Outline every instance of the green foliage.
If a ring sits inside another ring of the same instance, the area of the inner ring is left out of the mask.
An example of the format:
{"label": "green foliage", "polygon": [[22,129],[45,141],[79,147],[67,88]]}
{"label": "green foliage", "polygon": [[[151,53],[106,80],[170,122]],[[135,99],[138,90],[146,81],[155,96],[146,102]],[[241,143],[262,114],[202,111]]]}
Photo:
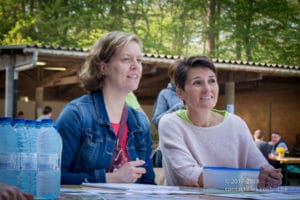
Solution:
{"label": "green foliage", "polygon": [[294,65],[300,65],[300,32],[299,28],[300,22],[300,6],[298,0],[262,0],[258,1],[248,0],[210,0],[206,1],[192,0],[89,0],[54,0],[50,1],[40,0],[1,0],[0,5],[0,45],[25,44],[45,44],[49,45],[88,48],[101,36],[108,31],[121,30],[138,34],[144,42],[144,51],[147,53],[185,56],[199,54],[204,54],[215,58],[226,59],[246,60],[258,62],[279,63]]}

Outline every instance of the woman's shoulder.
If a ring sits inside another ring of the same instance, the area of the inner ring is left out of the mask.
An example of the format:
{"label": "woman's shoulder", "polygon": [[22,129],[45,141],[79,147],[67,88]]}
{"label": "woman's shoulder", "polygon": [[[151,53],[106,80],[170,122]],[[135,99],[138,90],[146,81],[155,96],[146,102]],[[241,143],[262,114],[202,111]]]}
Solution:
{"label": "woman's shoulder", "polygon": [[222,115],[224,119],[217,127],[223,128],[228,127],[234,127],[235,129],[239,128],[238,129],[242,128],[240,129],[248,128],[247,124],[246,123],[239,115],[232,113],[229,112],[225,110],[218,110],[214,109],[213,111],[219,115]]}
{"label": "woman's shoulder", "polygon": [[231,113],[226,111],[225,118],[225,120],[227,120],[232,123],[245,123],[244,119],[241,119],[243,118],[238,115],[233,113]]}
{"label": "woman's shoulder", "polygon": [[78,105],[76,104],[90,103],[92,100],[91,94],[85,94],[72,100],[67,104],[69,104]]}
{"label": "woman's shoulder", "polygon": [[128,117],[130,121],[135,122],[133,123],[137,126],[141,125],[146,126],[148,126],[146,127],[150,126],[150,122],[148,116],[143,112],[133,108],[129,106],[127,106],[128,112]]}
{"label": "woman's shoulder", "polygon": [[167,113],[162,116],[161,119],[163,121],[171,121],[178,120],[178,118],[176,112],[170,112],[172,113]]}
{"label": "woman's shoulder", "polygon": [[183,120],[175,113],[177,112],[171,112],[173,113],[168,113],[163,115],[160,120],[159,123],[159,127],[162,128],[168,127],[169,128],[180,126],[182,126],[183,122]]}

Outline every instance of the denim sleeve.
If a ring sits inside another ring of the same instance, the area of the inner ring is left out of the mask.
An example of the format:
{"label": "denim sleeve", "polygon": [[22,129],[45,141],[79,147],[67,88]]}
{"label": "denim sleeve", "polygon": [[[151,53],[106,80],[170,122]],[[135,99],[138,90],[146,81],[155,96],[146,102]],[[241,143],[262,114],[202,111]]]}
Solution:
{"label": "denim sleeve", "polygon": [[68,104],[62,111],[59,116],[56,122],[56,126],[62,138],[63,144],[62,158],[61,165],[61,184],[80,184],[83,182],[105,182],[105,170],[96,170],[88,172],[74,172],[74,164],[76,160],[76,156],[79,148],[80,148],[80,143],[82,135],[82,127],[81,129],[82,116],[79,111],[78,107],[73,104]]}
{"label": "denim sleeve", "polygon": [[161,92],[158,96],[156,103],[155,103],[153,112],[152,121],[156,128],[158,128],[158,123],[160,119],[167,109],[168,109],[166,100],[162,94],[161,96]]}
{"label": "denim sleeve", "polygon": [[[156,128],[158,128],[158,125],[159,121],[164,114],[166,114],[171,113],[180,109],[184,108],[184,106],[179,97],[175,96],[170,96],[169,98],[176,98],[178,99],[177,103],[170,105],[171,100],[172,99],[169,99],[168,101],[168,97],[163,94],[165,93],[160,93],[155,104],[154,109],[152,120],[152,121]],[[175,103],[174,99],[171,101]],[[169,100],[170,102],[168,102]]]}

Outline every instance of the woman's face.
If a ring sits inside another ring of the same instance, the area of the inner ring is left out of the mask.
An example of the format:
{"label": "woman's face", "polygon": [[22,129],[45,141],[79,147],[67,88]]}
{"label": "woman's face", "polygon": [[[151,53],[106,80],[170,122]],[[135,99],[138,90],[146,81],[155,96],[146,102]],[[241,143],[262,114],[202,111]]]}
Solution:
{"label": "woman's face", "polygon": [[211,69],[204,67],[195,67],[197,68],[192,68],[188,71],[185,85],[184,90],[178,89],[178,93],[181,98],[185,101],[186,105],[189,110],[196,110],[201,109],[210,110],[214,108],[217,102],[218,98],[219,88],[216,75]]}
{"label": "woman's face", "polygon": [[114,87],[118,89],[121,89],[127,92],[133,91],[137,89],[141,76],[142,72],[142,60],[143,56],[142,51],[139,45],[135,42],[132,41],[122,48],[117,49],[115,53],[108,63],[104,63],[102,71],[103,71],[106,77],[104,81],[104,86]]}

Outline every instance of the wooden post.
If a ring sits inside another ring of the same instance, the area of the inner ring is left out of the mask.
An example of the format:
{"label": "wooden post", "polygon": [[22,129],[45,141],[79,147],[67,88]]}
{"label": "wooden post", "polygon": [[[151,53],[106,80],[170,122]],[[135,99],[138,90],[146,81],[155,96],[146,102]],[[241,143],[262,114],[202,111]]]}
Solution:
{"label": "wooden post", "polygon": [[226,82],[225,83],[225,96],[226,110],[231,113],[234,113],[234,108],[235,92],[235,84],[233,77],[233,73],[231,72],[230,71],[229,76]]}
{"label": "wooden post", "polygon": [[14,106],[14,86],[14,70],[13,66],[9,65],[7,65],[6,68],[5,89],[5,116],[14,117],[15,117],[13,112],[14,110],[13,106]]}
{"label": "wooden post", "polygon": [[42,87],[37,87],[36,90],[36,96],[35,94],[36,98],[35,100],[36,104],[36,116],[34,117],[38,118],[41,114],[42,116],[43,106],[43,96],[44,88]]}
{"label": "wooden post", "polygon": [[229,81],[225,83],[225,98],[226,106],[226,110],[231,113],[234,113],[234,108],[235,92],[235,82],[233,81]]}

